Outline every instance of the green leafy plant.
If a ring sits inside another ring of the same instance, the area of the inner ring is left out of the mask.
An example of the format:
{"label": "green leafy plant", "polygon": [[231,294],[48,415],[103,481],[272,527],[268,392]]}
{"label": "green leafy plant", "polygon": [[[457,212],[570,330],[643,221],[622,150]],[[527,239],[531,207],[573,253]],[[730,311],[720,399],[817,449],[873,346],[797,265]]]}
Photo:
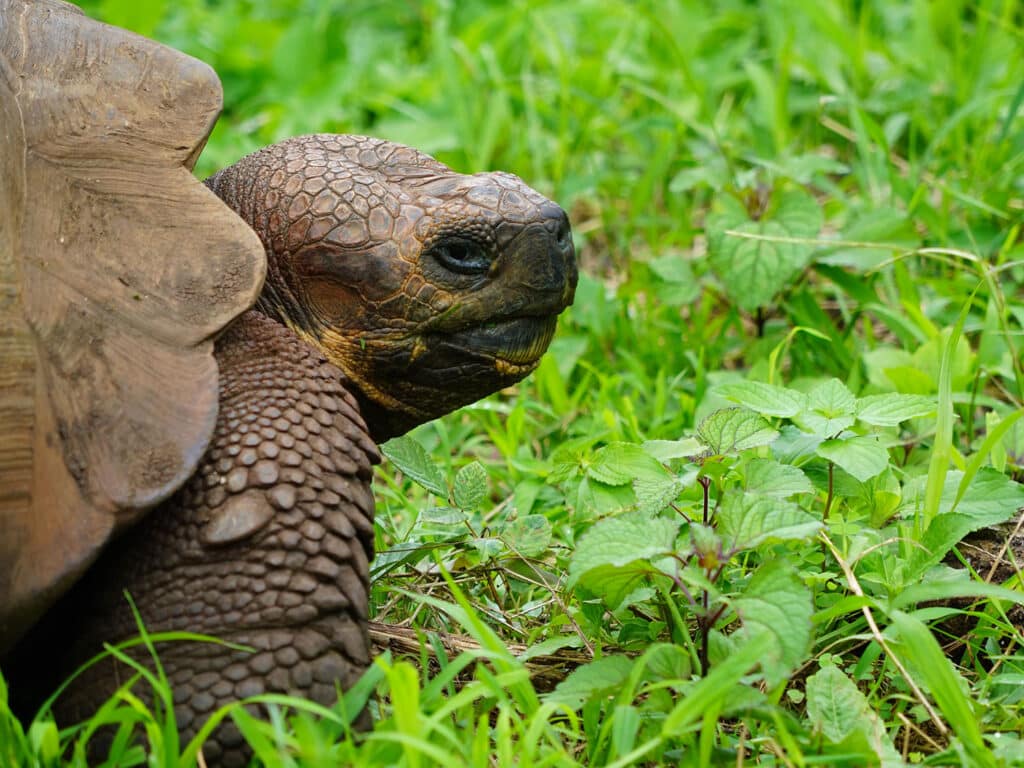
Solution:
{"label": "green leafy plant", "polygon": [[[407,660],[380,655],[357,695],[377,694],[373,732],[349,735],[342,709],[267,700],[260,715],[231,713],[264,765],[1024,765],[1024,672],[1020,530],[1024,439],[1022,175],[1024,152],[1024,50],[1017,3],[992,0],[971,3],[687,2],[309,2],[305,0],[156,3],[88,0],[84,9],[208,60],[225,83],[225,111],[199,163],[202,175],[284,135],[323,130],[374,134],[416,145],[464,172],[498,168],[518,173],[569,210],[582,271],[575,301],[538,371],[517,387],[387,444],[378,480],[375,617],[419,631],[423,646]],[[10,714],[0,682],[0,763],[29,766],[81,765],[73,746],[83,732],[115,716],[123,726],[121,764],[188,765],[196,753],[173,750],[167,719],[120,694],[81,729],[43,715],[23,725]],[[471,651],[448,654],[452,633]],[[153,732],[148,757],[135,737]]]}

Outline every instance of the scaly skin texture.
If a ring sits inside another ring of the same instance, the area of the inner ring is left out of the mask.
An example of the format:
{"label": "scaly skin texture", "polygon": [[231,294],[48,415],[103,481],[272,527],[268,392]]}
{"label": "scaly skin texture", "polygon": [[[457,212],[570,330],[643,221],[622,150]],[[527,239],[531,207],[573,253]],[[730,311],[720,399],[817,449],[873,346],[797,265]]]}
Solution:
{"label": "scaly skin texture", "polygon": [[210,178],[207,184],[245,219],[261,237],[268,251],[268,279],[258,305],[315,345],[350,376],[374,439],[384,440],[520,380],[536,367],[554,332],[556,315],[571,303],[577,279],[574,250],[565,212],[514,176],[505,173],[459,174],[414,149],[367,137],[316,135],[295,138],[256,152]]}
{"label": "scaly skin texture", "polygon": [[[135,624],[122,592],[130,591],[149,632],[186,631],[206,633],[256,648],[255,654],[194,642],[165,644],[158,650],[175,690],[177,719],[185,738],[194,734],[217,705],[266,691],[295,693],[328,705],[358,678],[370,661],[367,631],[369,562],[373,554],[371,468],[379,459],[375,443],[520,380],[536,367],[554,332],[556,316],[572,301],[577,275],[569,227],[564,211],[507,173],[461,175],[411,148],[363,137],[319,135],[292,139],[257,152],[211,178],[206,183],[254,229],[267,249],[268,277],[256,309],[241,317],[216,344],[221,393],[215,433],[197,471],[181,490],[103,553],[88,574],[20,646],[13,669],[33,670],[33,680],[14,679],[11,692],[24,701],[47,694],[64,675],[102,646],[134,636]],[[113,692],[120,674],[108,664],[91,671],[58,701],[57,714],[65,724],[88,715]],[[249,755],[233,725],[218,728],[205,752],[209,765],[242,765]],[[39,669],[54,669],[58,680],[40,679]]]}
{"label": "scaly skin texture", "polygon": [[[84,659],[101,649],[103,641],[128,639],[138,631],[122,591],[129,590],[149,631],[197,631],[256,648],[256,653],[232,651],[218,645],[178,642],[159,645],[160,658],[174,688],[177,721],[184,737],[191,738],[214,708],[234,699],[266,692],[294,693],[330,706],[336,699],[336,686],[350,687],[370,662],[367,632],[368,562],[373,553],[371,471],[379,456],[340,371],[286,329],[258,313],[249,312],[215,346],[220,370],[220,412],[213,440],[197,472],[182,490],[106,551],[98,563],[51,614],[27,644],[40,660],[19,669],[46,670],[52,658]],[[56,703],[59,721],[70,724],[90,715],[113,691],[117,676],[107,664],[97,668]],[[233,724],[219,729],[203,751],[211,765],[244,765],[248,755]]]}

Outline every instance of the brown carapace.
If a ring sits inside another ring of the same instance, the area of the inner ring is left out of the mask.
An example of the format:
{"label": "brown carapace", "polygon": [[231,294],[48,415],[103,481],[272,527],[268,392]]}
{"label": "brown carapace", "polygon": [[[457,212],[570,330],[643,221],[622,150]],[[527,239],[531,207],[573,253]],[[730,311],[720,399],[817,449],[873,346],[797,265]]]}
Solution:
{"label": "brown carapace", "polygon": [[[150,633],[180,630],[210,634],[254,648],[251,652],[202,642],[162,642],[157,649],[175,691],[175,710],[183,736],[194,734],[215,706],[261,692],[290,692],[329,704],[358,678],[370,660],[367,632],[369,561],[373,555],[372,465],[378,461],[376,443],[520,380],[535,368],[554,334],[556,317],[573,299],[577,273],[568,222],[562,209],[507,173],[463,175],[408,147],[362,136],[315,135],[290,139],[250,155],[206,181],[240,221],[188,174],[220,105],[217,80],[207,67],[154,43],[91,21],[57,2],[0,1],[0,165],[9,172],[0,179],[0,345],[13,387],[0,398],[12,446],[0,455],[0,648],[13,699],[27,711],[104,642],[122,642],[137,633],[126,590]],[[55,705],[62,724],[88,714],[126,678],[105,661],[77,680]],[[218,729],[204,751],[209,765],[238,766],[248,758],[239,733],[230,725]]]}

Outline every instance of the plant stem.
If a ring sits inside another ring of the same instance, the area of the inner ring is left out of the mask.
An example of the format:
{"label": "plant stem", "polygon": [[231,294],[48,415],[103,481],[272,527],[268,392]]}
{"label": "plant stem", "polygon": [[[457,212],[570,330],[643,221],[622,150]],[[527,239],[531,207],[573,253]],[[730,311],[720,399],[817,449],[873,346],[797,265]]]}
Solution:
{"label": "plant stem", "polygon": [[823,517],[823,521],[827,521],[834,495],[834,463],[830,461],[828,464],[828,476],[827,495]]}

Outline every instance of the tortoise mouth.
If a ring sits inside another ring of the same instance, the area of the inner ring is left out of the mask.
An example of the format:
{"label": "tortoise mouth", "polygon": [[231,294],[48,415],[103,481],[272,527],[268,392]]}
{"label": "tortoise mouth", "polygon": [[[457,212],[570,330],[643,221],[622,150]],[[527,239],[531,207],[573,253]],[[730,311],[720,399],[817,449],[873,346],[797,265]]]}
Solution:
{"label": "tortoise mouth", "polygon": [[492,359],[502,373],[513,375],[520,373],[524,375],[533,369],[547,349],[555,333],[558,316],[553,314],[546,316],[527,316],[508,318],[456,331],[439,334],[441,343],[458,348],[469,354]]}

